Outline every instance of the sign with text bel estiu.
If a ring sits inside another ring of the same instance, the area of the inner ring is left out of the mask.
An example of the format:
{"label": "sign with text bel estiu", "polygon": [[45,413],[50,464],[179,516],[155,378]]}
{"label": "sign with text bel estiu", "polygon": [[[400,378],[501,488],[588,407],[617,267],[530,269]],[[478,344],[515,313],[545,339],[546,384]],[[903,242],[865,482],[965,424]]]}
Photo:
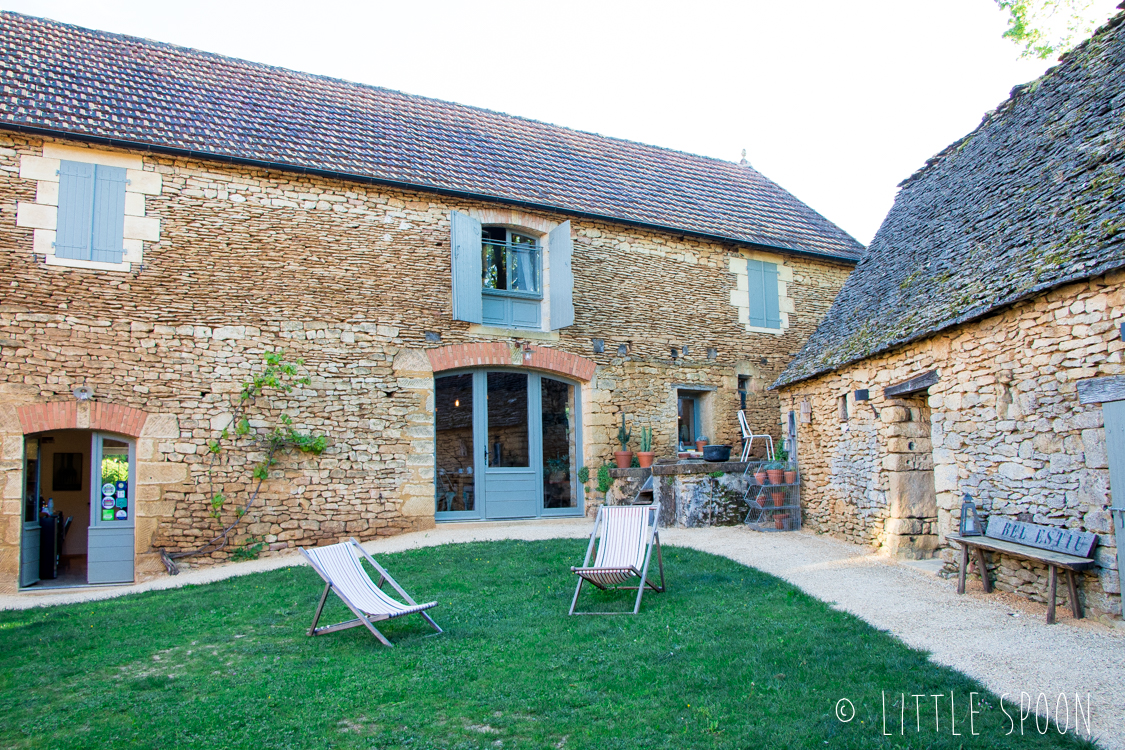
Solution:
{"label": "sign with text bel estiu", "polygon": [[1041,526],[992,516],[988,522],[986,536],[1047,550],[1084,557],[1088,557],[1097,541],[1097,535],[1092,533],[1069,530],[1061,528]]}

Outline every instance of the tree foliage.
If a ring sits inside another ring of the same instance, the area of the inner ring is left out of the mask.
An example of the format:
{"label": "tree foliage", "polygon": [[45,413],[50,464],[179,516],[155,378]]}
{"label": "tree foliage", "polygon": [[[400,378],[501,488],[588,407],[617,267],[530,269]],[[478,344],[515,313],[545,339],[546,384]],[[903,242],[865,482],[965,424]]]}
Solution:
{"label": "tree foliage", "polygon": [[1115,0],[994,0],[998,7],[1007,14],[1008,27],[1003,36],[1022,48],[1019,57],[1044,59],[1064,53],[1089,37],[1096,27],[1102,23],[1112,14]]}

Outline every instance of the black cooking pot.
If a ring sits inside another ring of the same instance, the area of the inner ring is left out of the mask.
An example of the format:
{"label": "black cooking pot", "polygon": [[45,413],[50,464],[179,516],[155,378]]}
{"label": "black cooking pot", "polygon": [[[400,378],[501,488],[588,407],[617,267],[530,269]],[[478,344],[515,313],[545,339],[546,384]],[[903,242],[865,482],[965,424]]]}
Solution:
{"label": "black cooking pot", "polygon": [[732,449],[731,445],[705,445],[703,451],[703,459],[710,462],[724,462],[729,461]]}

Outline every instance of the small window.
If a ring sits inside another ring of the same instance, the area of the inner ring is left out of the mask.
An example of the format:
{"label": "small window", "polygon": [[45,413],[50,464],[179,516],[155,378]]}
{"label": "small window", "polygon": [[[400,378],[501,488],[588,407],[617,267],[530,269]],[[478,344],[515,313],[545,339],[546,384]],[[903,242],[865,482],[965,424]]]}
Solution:
{"label": "small window", "polygon": [[696,441],[702,437],[702,402],[704,394],[699,392],[679,390],[677,394],[678,404],[678,423],[677,438],[681,449],[693,449]]}
{"label": "small window", "polygon": [[842,420],[848,420],[848,410],[847,395],[845,394],[838,397],[839,418]]}
{"label": "small window", "polygon": [[750,380],[749,376],[743,375],[738,375],[738,391],[740,402],[740,409],[745,411],[747,402],[747,396],[750,386]]}
{"label": "small window", "polygon": [[501,227],[482,227],[482,287],[491,291],[521,293],[538,296],[543,295],[540,280],[541,268],[540,249],[536,239]]}

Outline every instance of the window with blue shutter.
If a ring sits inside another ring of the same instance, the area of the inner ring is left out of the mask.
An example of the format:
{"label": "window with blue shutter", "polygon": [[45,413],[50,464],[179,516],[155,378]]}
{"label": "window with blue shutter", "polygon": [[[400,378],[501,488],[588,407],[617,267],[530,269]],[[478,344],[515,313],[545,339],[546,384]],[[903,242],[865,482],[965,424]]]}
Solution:
{"label": "window with blue shutter", "polygon": [[112,167],[63,160],[60,165],[59,175],[60,179],[55,249],[56,257],[77,260],[85,260],[109,263],[121,263],[123,259],[123,241],[126,170],[120,167]]}
{"label": "window with blue shutter", "polygon": [[[451,215],[451,262],[453,319],[506,328],[539,330],[543,326],[544,307],[543,248],[538,238],[504,226],[485,226],[469,215],[454,210]],[[571,222],[565,222],[549,233],[546,248],[549,258],[550,308],[547,312],[551,330],[566,327],[574,323]]]}
{"label": "window with blue shutter", "polygon": [[756,327],[781,329],[781,322],[777,264],[755,260],[747,260],[749,299],[749,325]]}

